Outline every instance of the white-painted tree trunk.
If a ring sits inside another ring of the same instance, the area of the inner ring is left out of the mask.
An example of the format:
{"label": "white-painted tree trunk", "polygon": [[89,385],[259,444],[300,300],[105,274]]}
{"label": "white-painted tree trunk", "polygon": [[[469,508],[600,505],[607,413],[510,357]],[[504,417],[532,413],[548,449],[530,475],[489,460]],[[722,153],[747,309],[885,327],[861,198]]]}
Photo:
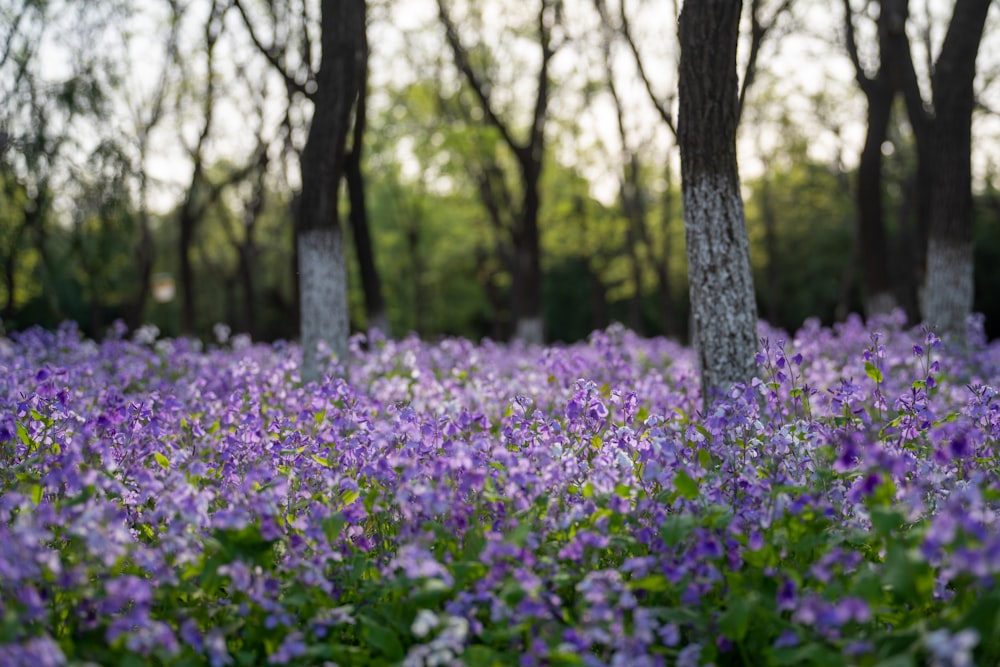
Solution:
{"label": "white-painted tree trunk", "polygon": [[304,382],[319,381],[333,357],[343,361],[347,358],[349,329],[347,294],[347,276],[341,230],[337,227],[299,231],[298,237],[299,272],[301,307],[301,340],[303,357],[301,375]]}
{"label": "white-painted tree trunk", "polygon": [[514,338],[527,344],[540,345],[544,344],[544,322],[542,317],[521,317],[516,323]]}
{"label": "white-painted tree trunk", "polygon": [[699,355],[703,393],[707,404],[713,391],[725,391],[736,382],[748,382],[755,370],[755,355],[758,348],[756,304],[749,258],[749,242],[746,230],[739,183],[723,176],[703,173],[685,174],[683,198],[689,272],[693,341]]}
{"label": "white-painted tree trunk", "polygon": [[928,242],[926,278],[923,294],[923,309],[925,321],[941,336],[955,336],[961,341],[965,339],[967,322],[973,306],[973,243],[944,239],[931,238]]}

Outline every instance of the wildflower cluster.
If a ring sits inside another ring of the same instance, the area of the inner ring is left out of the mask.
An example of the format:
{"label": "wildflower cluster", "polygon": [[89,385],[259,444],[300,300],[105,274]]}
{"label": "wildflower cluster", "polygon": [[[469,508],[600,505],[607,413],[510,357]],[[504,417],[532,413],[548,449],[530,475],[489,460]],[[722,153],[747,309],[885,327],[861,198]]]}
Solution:
{"label": "wildflower cluster", "polygon": [[764,328],[757,377],[702,413],[694,357],[687,348],[613,327],[573,346],[538,348],[450,339],[434,343],[353,339],[351,363],[332,367],[323,383],[301,384],[294,345],[255,345],[224,330],[207,350],[187,340],[158,340],[154,331],[92,343],[71,327],[20,334],[0,343],[0,664],[335,665],[963,665],[1000,663],[1000,533],[996,521],[1000,498],[1000,348],[978,341],[959,352],[949,351],[930,331],[909,331],[893,318],[866,323],[856,319],[829,329],[810,322],[794,336]]}

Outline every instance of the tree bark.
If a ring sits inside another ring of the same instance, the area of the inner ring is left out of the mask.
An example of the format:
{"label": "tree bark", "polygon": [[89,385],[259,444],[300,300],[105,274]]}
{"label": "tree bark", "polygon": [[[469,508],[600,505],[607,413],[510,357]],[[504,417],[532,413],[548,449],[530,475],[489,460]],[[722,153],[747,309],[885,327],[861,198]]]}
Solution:
{"label": "tree bark", "polygon": [[351,114],[360,92],[367,62],[365,37],[366,23],[366,5],[364,0],[323,0],[321,25],[322,37],[322,58],[316,82],[315,107],[306,144],[301,155],[302,189],[298,208],[297,238],[300,296],[301,301],[302,381],[319,381],[323,363],[328,357],[324,347],[341,361],[347,360],[349,323],[344,253],[338,209],[339,187],[344,172],[346,139],[350,126]]}
{"label": "tree bark", "polygon": [[680,66],[678,136],[682,168],[682,196],[685,221],[694,340],[699,357],[703,403],[706,410],[717,393],[727,391],[733,383],[749,381],[754,371],[754,359],[757,348],[757,316],[735,146],[738,117],[738,82],[736,68],[736,51],[742,2],[738,0],[702,0],[684,3],[680,18],[679,33],[681,51]]}
{"label": "tree bark", "polygon": [[950,25],[932,76],[934,118],[933,124],[930,220],[924,305],[925,320],[943,336],[948,335],[964,342],[973,300],[973,259],[971,169],[971,118],[974,105],[974,82],[977,56],[991,0],[957,0]]}

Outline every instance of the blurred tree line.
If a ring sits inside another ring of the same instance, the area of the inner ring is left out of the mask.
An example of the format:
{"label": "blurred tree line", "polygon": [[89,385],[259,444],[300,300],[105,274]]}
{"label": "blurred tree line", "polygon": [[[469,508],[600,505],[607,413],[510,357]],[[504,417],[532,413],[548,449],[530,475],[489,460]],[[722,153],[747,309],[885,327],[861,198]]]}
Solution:
{"label": "blurred tree line", "polygon": [[[676,154],[677,2],[408,0],[398,3],[367,1],[367,69],[341,144],[345,165],[334,183],[344,196],[334,199],[343,227],[351,329],[389,328],[391,333],[573,341],[616,320],[642,333],[687,338],[689,303],[679,167]],[[322,87],[323,12],[335,2],[227,0],[100,0],[0,0],[0,316],[7,331],[73,319],[92,337],[120,318],[130,328],[153,322],[164,334],[209,337],[216,322],[264,340],[298,337],[300,298],[296,237],[311,121]],[[744,161],[743,194],[759,314],[772,324],[791,330],[813,315],[828,323],[852,313],[899,306],[917,323],[928,233],[918,138],[902,86],[889,96],[884,129],[865,150],[880,160],[874,173],[864,159],[859,135],[874,126],[864,110],[880,71],[894,62],[879,27],[883,3],[753,0],[745,5],[740,45],[740,158]],[[995,106],[1000,49],[982,48],[975,81],[974,310],[985,313],[989,334],[1000,332],[1000,179],[989,156],[1000,140]],[[933,59],[951,19],[950,8],[914,1],[905,19],[914,35],[919,92],[929,93]],[[882,238],[873,248],[861,194],[874,191]],[[812,88],[790,74],[810,53]],[[987,20],[983,44],[998,39],[996,11]],[[871,278],[871,251],[882,276]]]}

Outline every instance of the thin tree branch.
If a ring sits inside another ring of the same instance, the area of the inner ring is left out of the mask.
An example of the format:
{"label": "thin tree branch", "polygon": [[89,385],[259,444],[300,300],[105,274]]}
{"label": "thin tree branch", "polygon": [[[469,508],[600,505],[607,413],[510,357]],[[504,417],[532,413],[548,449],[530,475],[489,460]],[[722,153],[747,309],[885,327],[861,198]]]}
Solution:
{"label": "thin tree branch", "polygon": [[867,76],[861,63],[858,51],[854,23],[854,12],[851,6],[850,0],[843,0],[844,14],[845,43],[848,55],[855,69],[855,77],[861,89],[870,97],[873,84],[873,80]]}
{"label": "thin tree branch", "polygon": [[741,117],[747,93],[754,81],[756,74],[756,65],[761,47],[767,35],[783,14],[790,10],[794,0],[784,0],[772,14],[770,21],[766,22],[761,21],[762,0],[752,0],[751,7],[751,41],[750,52],[744,75],[741,82],[738,99],[737,120]]}
{"label": "thin tree branch", "polygon": [[[620,19],[621,33],[632,53],[640,76],[650,100],[676,140],[677,134],[676,127],[671,108],[672,97],[662,101],[654,91],[636,43],[632,35],[626,9],[625,0],[620,1]],[[600,6],[604,2],[599,2]]]}
{"label": "thin tree branch", "polygon": [[473,92],[480,102],[485,116],[498,131],[503,139],[515,154],[523,153],[524,147],[514,139],[507,126],[499,117],[493,107],[490,97],[488,84],[481,81],[472,67],[467,50],[461,43],[457,30],[448,12],[446,5],[446,0],[438,0],[439,17],[445,29],[446,38],[453,53],[456,65],[462,73]]}
{"label": "thin tree branch", "polygon": [[[261,40],[241,0],[232,0],[240,15],[252,41],[258,50],[266,59],[272,67],[284,80],[286,87],[289,91],[301,94],[311,99],[313,95],[307,91],[306,86],[298,82],[292,73],[285,68],[285,59],[286,47],[275,44],[267,47]],[[311,63],[307,63],[307,67],[310,68],[310,78],[312,78]]]}

